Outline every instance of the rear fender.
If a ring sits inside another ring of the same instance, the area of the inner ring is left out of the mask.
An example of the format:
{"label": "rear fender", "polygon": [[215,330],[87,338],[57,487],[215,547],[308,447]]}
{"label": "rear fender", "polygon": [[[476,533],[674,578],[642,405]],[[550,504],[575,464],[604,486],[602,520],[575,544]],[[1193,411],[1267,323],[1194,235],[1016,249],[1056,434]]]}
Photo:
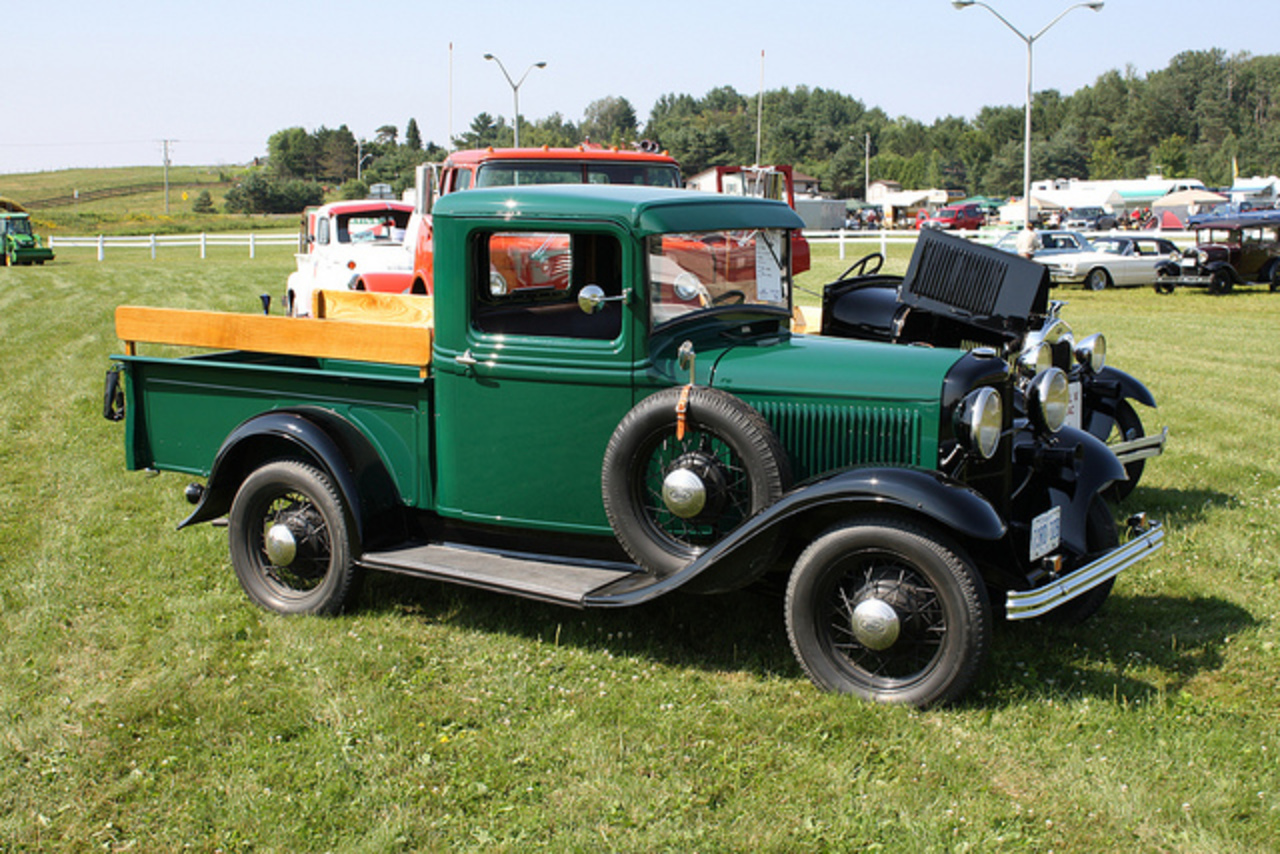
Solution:
{"label": "rear fender", "polygon": [[353,283],[352,289],[376,292],[401,294],[411,292],[413,281],[413,273],[406,271],[399,272],[369,272],[361,273]]}
{"label": "rear fender", "polygon": [[212,520],[227,513],[241,484],[255,469],[274,459],[285,458],[304,459],[320,467],[331,479],[344,501],[358,542],[365,543],[369,521],[383,511],[400,505],[399,493],[376,452],[357,428],[331,411],[306,409],[276,411],[254,417],[235,428],[219,449],[206,485],[193,512],[178,528]]}

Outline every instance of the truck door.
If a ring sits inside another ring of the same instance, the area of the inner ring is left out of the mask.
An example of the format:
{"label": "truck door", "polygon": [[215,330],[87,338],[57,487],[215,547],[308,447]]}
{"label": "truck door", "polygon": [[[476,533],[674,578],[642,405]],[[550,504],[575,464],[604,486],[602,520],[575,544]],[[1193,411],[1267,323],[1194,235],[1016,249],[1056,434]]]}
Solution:
{"label": "truck door", "polygon": [[[506,224],[471,231],[466,247],[466,318],[464,335],[439,337],[435,362],[436,396],[437,508],[442,515],[465,520],[592,534],[609,533],[601,497],[601,464],[611,432],[633,404],[632,350],[634,315],[625,286],[626,272],[632,264],[630,243],[608,226],[523,229]],[[607,300],[592,314],[579,307],[579,293],[590,284],[599,287]]]}

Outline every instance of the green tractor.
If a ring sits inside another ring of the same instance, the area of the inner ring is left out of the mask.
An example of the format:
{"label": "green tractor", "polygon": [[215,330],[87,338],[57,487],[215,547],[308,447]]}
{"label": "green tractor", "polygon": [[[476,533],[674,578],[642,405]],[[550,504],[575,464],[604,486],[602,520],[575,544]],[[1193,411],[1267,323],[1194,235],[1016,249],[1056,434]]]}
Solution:
{"label": "green tractor", "polygon": [[0,200],[0,263],[6,266],[41,264],[54,258],[54,252],[46,246],[42,246],[39,238],[33,233],[29,214],[19,205],[8,200]]}

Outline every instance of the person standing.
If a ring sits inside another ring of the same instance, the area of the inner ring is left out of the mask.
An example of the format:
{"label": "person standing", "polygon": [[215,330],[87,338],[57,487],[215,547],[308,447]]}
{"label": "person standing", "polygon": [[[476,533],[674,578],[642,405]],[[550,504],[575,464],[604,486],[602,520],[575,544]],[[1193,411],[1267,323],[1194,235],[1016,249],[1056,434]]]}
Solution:
{"label": "person standing", "polygon": [[1017,254],[1025,258],[1030,259],[1034,256],[1035,251],[1041,248],[1041,241],[1032,224],[1028,222],[1025,226],[1023,231],[1019,233],[1015,244]]}

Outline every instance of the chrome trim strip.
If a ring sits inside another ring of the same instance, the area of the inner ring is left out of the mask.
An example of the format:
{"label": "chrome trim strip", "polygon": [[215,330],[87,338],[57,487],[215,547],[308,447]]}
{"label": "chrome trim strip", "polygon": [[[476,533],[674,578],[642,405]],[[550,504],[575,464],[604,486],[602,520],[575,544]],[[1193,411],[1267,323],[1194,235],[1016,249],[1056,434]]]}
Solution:
{"label": "chrome trim strip", "polygon": [[1162,454],[1168,438],[1168,428],[1167,425],[1159,436],[1149,436],[1125,442],[1119,442],[1108,446],[1123,465],[1134,461],[1154,457]]}
{"label": "chrome trim strip", "polygon": [[1006,615],[1008,620],[1027,619],[1041,615],[1088,591],[1149,556],[1163,546],[1164,530],[1162,523],[1152,523],[1151,529],[1095,561],[1043,586],[1028,591],[1009,591],[1006,600]]}

